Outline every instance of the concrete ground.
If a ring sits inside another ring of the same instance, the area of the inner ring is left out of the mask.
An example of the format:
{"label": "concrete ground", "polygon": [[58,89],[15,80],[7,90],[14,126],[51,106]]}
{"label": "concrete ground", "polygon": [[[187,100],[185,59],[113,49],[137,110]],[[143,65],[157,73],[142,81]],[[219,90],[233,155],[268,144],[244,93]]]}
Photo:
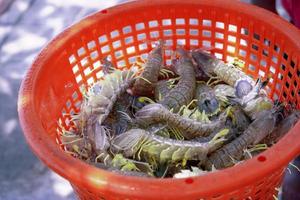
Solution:
{"label": "concrete ground", "polygon": [[22,132],[19,125],[17,111],[17,96],[20,84],[26,70],[31,64],[33,59],[36,55],[47,42],[65,28],[85,16],[93,12],[125,1],[122,0],[36,0],[7,0],[2,4],[6,8],[0,11],[4,12],[0,17],[0,145],[1,149],[0,156],[0,200],[71,200],[76,199],[71,187],[66,181],[51,171],[40,162],[32,153],[25,142]]}

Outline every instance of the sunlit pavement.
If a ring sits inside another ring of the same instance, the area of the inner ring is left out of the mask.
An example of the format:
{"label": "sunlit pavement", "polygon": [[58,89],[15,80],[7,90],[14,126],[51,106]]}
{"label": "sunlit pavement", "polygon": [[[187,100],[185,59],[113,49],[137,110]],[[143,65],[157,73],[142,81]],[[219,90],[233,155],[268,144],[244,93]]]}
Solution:
{"label": "sunlit pavement", "polygon": [[69,183],[51,171],[40,162],[30,151],[25,141],[19,125],[17,113],[17,94],[22,79],[26,71],[37,54],[48,41],[60,32],[66,27],[79,20],[83,17],[97,10],[112,6],[118,3],[124,2],[124,0],[20,0],[10,0],[14,2],[10,6],[0,17],[0,148],[0,199],[7,200],[72,200],[76,198]]}

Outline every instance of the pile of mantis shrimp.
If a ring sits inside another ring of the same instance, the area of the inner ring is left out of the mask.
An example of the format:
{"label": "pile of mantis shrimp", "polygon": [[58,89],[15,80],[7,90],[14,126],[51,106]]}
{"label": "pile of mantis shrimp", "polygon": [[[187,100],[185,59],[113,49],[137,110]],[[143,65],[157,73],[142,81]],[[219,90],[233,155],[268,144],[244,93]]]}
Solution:
{"label": "pile of mantis shrimp", "polygon": [[242,61],[236,60],[230,63],[226,63],[201,49],[187,50],[179,46],[174,53],[170,66],[164,66],[163,54],[164,50],[164,45],[161,40],[150,52],[146,60],[135,63],[140,66],[139,70],[133,67],[123,70],[116,69],[108,58],[102,59],[104,78],[93,84],[90,88],[83,92],[83,99],[80,112],[71,116],[76,129],[64,130],[60,137],[66,151],[75,157],[99,168],[126,175],[148,177],[173,177],[178,178],[199,175],[210,171],[217,170],[233,166],[260,153],[277,142],[293,127],[300,117],[300,111],[278,102],[274,102],[267,96],[265,88],[268,83],[268,78],[255,80],[242,71]]}

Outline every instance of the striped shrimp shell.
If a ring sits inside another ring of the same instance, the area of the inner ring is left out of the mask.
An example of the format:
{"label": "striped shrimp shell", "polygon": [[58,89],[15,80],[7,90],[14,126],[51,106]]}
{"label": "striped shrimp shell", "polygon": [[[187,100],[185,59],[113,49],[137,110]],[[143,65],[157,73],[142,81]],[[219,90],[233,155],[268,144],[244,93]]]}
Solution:
{"label": "striped shrimp shell", "polygon": [[156,83],[155,91],[154,96],[155,94],[155,99],[158,101],[162,99],[168,94],[171,89],[171,86],[169,81],[167,80],[160,80],[162,81],[158,81],[157,85]]}
{"label": "striped shrimp shell", "polygon": [[179,52],[180,58],[176,61],[175,66],[176,72],[180,75],[180,79],[178,83],[159,103],[166,107],[166,108],[171,109],[175,112],[177,112],[183,105],[187,105],[193,99],[195,92],[196,85],[196,81],[193,63],[186,50],[182,49],[178,49],[178,54]]}
{"label": "striped shrimp shell", "polygon": [[155,104],[150,104],[144,107],[135,114],[137,123],[145,126],[150,124],[157,123],[162,123],[164,122],[173,127],[175,127],[181,130],[183,136],[188,139],[191,139],[198,136],[207,136],[216,129],[223,127],[227,117],[225,112],[220,115],[218,119],[207,123],[193,120],[186,117],[181,116],[178,114],[173,113],[160,104],[154,103]]}
{"label": "striped shrimp shell", "polygon": [[133,87],[133,91],[135,95],[139,95],[140,96],[152,94],[156,83],[157,83],[160,70],[163,63],[162,52],[162,41],[159,45],[150,52],[143,71],[142,72],[140,76],[143,77],[137,79]]}
{"label": "striped shrimp shell", "polygon": [[201,50],[194,50],[196,51],[192,51],[192,56],[198,65],[201,65],[202,69],[209,75],[211,76],[215,74],[222,80],[229,85],[234,87],[237,81],[242,80],[247,80],[253,87],[255,84],[254,80],[247,75],[242,71],[236,67],[232,65],[228,65],[226,64],[222,61],[214,57],[208,53]]}
{"label": "striped shrimp shell", "polygon": [[235,162],[240,160],[243,156],[243,151],[250,145],[254,145],[259,143],[264,138],[271,133],[275,126],[277,118],[277,113],[273,110],[268,110],[262,111],[259,115],[238,138],[227,144],[221,148],[210,155],[205,165],[205,169],[210,170],[213,166],[219,169],[228,167],[233,166]]}
{"label": "striped shrimp shell", "polygon": [[[87,102],[85,102],[83,107],[81,111],[87,115],[96,114],[98,115],[99,124],[102,124],[112,110],[115,103],[118,98],[123,93],[134,83],[134,77],[135,73],[131,70],[119,71],[121,70],[115,70],[113,73],[106,75],[104,79],[98,82],[93,86],[91,90],[88,91],[88,97]],[[96,94],[93,89],[96,87],[100,88]]]}
{"label": "striped shrimp shell", "polygon": [[203,161],[206,159],[207,155],[214,147],[218,143],[222,141],[222,139],[217,140],[205,143],[201,143],[188,141],[180,141],[172,139],[162,137],[149,132],[143,129],[132,129],[120,135],[113,139],[112,144],[112,151],[122,153],[126,157],[136,157],[141,160],[140,155],[147,159],[153,159],[158,162],[162,164],[170,162],[175,163],[185,160],[192,160]]}

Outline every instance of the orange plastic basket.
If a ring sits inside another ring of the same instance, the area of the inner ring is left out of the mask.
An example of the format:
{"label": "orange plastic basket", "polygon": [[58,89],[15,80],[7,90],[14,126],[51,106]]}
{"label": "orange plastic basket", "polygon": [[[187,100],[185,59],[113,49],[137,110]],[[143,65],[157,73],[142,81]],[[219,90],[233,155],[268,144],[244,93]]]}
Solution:
{"label": "orange plastic basket", "polygon": [[[69,28],[59,35],[46,46],[38,56],[29,70],[20,90],[19,101],[19,116],[26,139],[35,154],[54,171],[69,180],[80,199],[215,199],[258,199],[265,200],[272,199],[277,193],[276,187],[279,187],[287,164],[300,152],[300,122],[295,126],[284,138],[271,148],[258,156],[234,167],[198,177],[182,179],[151,179],[123,176],[96,168],[70,156],[61,147],[58,135],[62,126],[67,129],[72,125],[68,113],[78,112],[82,98],[79,88],[90,84],[103,77],[100,60],[109,54],[120,69],[130,66],[135,60],[137,55],[146,56],[152,46],[144,41],[163,39],[170,48],[174,48],[179,44],[184,44],[187,48],[208,47],[215,47],[214,53],[217,57],[227,60],[237,57],[245,61],[245,72],[255,77],[273,74],[267,89],[271,98],[294,103],[300,108],[300,34],[297,29],[274,14],[257,7],[235,1],[213,0],[148,0],[128,3],[101,11],[90,16]],[[170,49],[165,51],[165,62],[170,63]]]}

